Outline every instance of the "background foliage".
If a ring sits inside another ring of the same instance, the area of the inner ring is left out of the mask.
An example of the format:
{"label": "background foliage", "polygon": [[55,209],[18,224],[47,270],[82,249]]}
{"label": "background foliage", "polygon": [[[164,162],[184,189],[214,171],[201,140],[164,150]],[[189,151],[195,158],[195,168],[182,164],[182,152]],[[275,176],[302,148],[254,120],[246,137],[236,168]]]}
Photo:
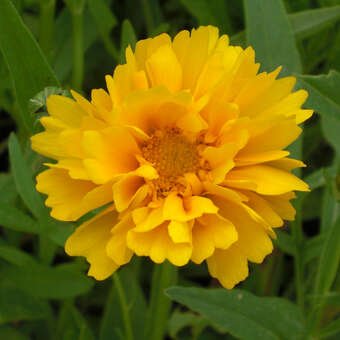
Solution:
{"label": "background foliage", "polygon": [[[340,250],[339,177],[340,155],[340,6],[339,0],[124,0],[0,0],[0,127],[1,131],[0,220],[1,229],[0,246],[0,339],[104,340],[115,339],[156,340],[166,338],[185,340],[250,339],[340,339],[340,279],[339,270]],[[249,278],[232,291],[220,290],[216,281],[210,279],[204,266],[189,265],[177,271],[167,263],[154,267],[145,259],[136,259],[105,282],[96,282],[85,275],[87,265],[83,259],[66,258],[62,247],[67,237],[76,226],[72,223],[63,223],[51,219],[42,197],[34,188],[34,175],[40,170],[43,159],[31,151],[28,140],[29,136],[40,129],[37,119],[44,113],[46,98],[52,93],[68,94],[67,89],[74,88],[86,94],[93,88],[105,87],[103,75],[112,73],[115,65],[124,62],[124,49],[129,44],[134,46],[136,40],[166,32],[173,36],[179,30],[208,24],[217,25],[221,32],[229,34],[233,44],[254,46],[262,70],[271,71],[278,65],[283,65],[283,75],[295,73],[298,81],[296,88],[306,88],[310,94],[306,107],[315,109],[317,114],[305,124],[303,136],[290,150],[309,165],[300,175],[310,184],[313,192],[299,195],[296,202],[297,220],[279,232],[275,252],[261,265],[252,266]]]}

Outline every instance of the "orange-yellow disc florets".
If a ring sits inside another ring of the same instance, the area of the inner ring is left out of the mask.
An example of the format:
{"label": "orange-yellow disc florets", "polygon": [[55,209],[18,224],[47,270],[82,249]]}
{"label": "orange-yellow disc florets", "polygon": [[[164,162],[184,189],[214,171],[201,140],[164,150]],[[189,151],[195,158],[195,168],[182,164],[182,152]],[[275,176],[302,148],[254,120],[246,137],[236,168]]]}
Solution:
{"label": "orange-yellow disc florets", "polygon": [[158,130],[151,135],[150,139],[144,142],[142,149],[142,154],[144,158],[152,164],[159,174],[159,177],[153,181],[155,185],[158,195],[165,196],[170,192],[175,190],[179,192],[185,190],[185,186],[183,184],[183,176],[187,173],[196,173],[199,169],[199,157],[197,147],[197,142],[192,141],[177,128],[167,128],[163,130]]}
{"label": "orange-yellow disc florets", "polygon": [[56,161],[45,165],[50,168],[37,175],[37,190],[47,195],[46,205],[52,208],[51,215],[59,220],[74,221],[88,212],[100,207],[108,205],[101,213],[79,226],[66,242],[65,249],[69,255],[86,257],[90,264],[89,274],[98,279],[105,279],[121,266],[129,262],[133,255],[146,256],[158,264],[166,260],[180,267],[191,261],[198,264],[206,260],[211,275],[219,280],[224,287],[231,288],[248,276],[248,261],[259,263],[274,249],[271,239],[275,234],[275,228],[281,227],[285,220],[294,220],[295,211],[289,200],[295,197],[294,191],[309,191],[308,186],[290,171],[305,164],[290,157],[286,147],[298,138],[301,132],[300,123],[311,117],[312,111],[300,108],[308,96],[304,89],[293,92],[295,77],[277,78],[281,68],[260,73],[253,49],[230,45],[228,35],[219,36],[217,28],[209,26],[178,33],[173,39],[167,33],[137,42],[134,52],[129,46],[126,51],[126,64],[116,66],[113,76],[106,77],[108,91],[97,89],[91,92],[91,102],[72,91],[74,99],[53,95],[47,99],[48,116],[39,119],[45,130],[32,137],[32,149]]}

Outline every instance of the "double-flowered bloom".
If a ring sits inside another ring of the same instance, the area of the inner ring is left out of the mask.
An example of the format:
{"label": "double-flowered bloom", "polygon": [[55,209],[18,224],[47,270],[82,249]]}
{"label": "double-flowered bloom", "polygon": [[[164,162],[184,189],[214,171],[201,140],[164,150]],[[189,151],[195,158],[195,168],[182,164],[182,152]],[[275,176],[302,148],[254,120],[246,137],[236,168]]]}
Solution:
{"label": "double-flowered bloom", "polygon": [[40,119],[45,131],[32,137],[32,149],[58,162],[46,165],[50,168],[37,175],[37,189],[48,196],[45,204],[52,208],[51,215],[58,220],[74,221],[90,211],[105,206],[99,214],[77,228],[67,241],[65,248],[69,255],[86,257],[90,265],[89,274],[100,280],[105,279],[121,266],[129,262],[133,255],[147,256],[157,264],[167,260],[177,266],[183,266],[190,261],[199,264],[206,260],[211,275],[219,280],[224,287],[230,288],[248,276],[248,261],[259,263],[273,250],[271,238],[275,237],[274,229],[282,226],[285,220],[294,220],[295,211],[290,202],[295,196],[293,190],[308,191],[308,185],[289,172],[295,168],[305,166],[302,162],[289,158],[289,152],[283,150],[300,135],[302,129],[298,125],[311,116],[312,111],[300,109],[308,94],[303,90],[292,92],[295,82],[293,77],[277,78],[280,68],[270,73],[259,73],[253,49],[230,46],[228,36],[219,36],[217,28],[208,26],[189,31],[181,31],[173,40],[166,34],[137,42],[135,53],[128,47],[126,51],[126,64],[117,66],[112,77],[106,76],[108,93],[102,89],[92,90],[91,102],[72,91],[73,99],[52,94],[47,101],[49,116]]}

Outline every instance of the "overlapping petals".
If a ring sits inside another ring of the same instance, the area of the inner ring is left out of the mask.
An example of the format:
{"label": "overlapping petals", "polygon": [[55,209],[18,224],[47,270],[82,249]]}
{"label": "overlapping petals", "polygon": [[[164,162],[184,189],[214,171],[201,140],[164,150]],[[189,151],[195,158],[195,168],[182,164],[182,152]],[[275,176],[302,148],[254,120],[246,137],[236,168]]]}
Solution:
{"label": "overlapping petals", "polygon": [[67,241],[65,249],[70,256],[85,256],[90,264],[89,274],[100,280],[105,279],[121,266],[129,262],[133,255],[147,256],[157,264],[167,260],[177,266],[185,265],[190,261],[199,264],[206,260],[210,273],[229,289],[248,276],[248,261],[259,263],[274,249],[270,238],[275,237],[274,229],[282,226],[285,220],[294,220],[295,211],[290,202],[295,196],[294,191],[308,191],[308,185],[291,173],[292,169],[305,166],[302,162],[289,158],[289,152],[284,149],[299,137],[302,129],[297,125],[312,116],[312,111],[300,108],[308,94],[303,90],[292,92],[295,82],[293,77],[277,79],[280,68],[270,73],[259,73],[253,49],[230,46],[228,35],[219,36],[217,28],[209,26],[181,32],[172,40],[167,34],[139,41],[134,53],[129,46],[126,51],[126,63],[116,67],[113,76],[106,76],[108,93],[104,89],[92,90],[91,101],[72,91],[73,99],[52,95],[47,99],[48,117],[40,118],[45,131],[31,137],[32,149],[57,162],[45,164],[49,168],[37,176],[37,189],[47,195],[46,205],[52,208],[51,215],[57,219],[74,221],[90,211],[108,205],[102,212],[79,227]]}

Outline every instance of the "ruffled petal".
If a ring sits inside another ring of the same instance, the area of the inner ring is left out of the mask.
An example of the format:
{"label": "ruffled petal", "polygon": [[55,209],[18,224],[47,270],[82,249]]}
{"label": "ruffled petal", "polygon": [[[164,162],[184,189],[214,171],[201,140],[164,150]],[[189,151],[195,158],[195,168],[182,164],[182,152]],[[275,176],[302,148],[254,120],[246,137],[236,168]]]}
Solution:
{"label": "ruffled petal", "polygon": [[117,270],[119,266],[107,255],[105,246],[111,237],[111,230],[117,219],[117,213],[110,207],[92,219],[84,223],[79,227],[75,231],[66,241],[65,248],[66,253],[71,256],[84,256],[90,264],[90,268],[88,274],[98,280],[103,280],[110,276],[113,272]]}

